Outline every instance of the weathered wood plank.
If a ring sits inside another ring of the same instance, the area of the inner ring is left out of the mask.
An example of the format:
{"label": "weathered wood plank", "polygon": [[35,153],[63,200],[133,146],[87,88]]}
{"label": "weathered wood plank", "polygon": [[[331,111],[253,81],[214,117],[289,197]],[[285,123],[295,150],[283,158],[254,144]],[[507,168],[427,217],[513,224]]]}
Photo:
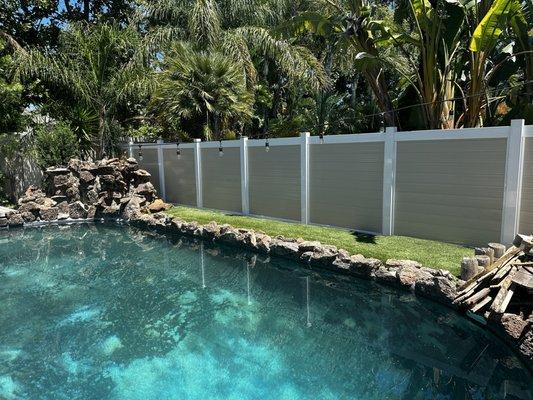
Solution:
{"label": "weathered wood plank", "polygon": [[473,307],[471,309],[472,312],[476,313],[483,308],[492,301],[492,297],[491,296],[487,296],[487,297]]}
{"label": "weathered wood plank", "polygon": [[506,313],[505,312],[514,294],[515,287],[515,283],[511,283],[504,300],[501,305],[498,311],[499,311],[500,314]]}
{"label": "weathered wood plank", "polygon": [[490,292],[490,288],[484,288],[473,295],[465,301],[466,306],[471,306],[475,304],[480,300],[487,296]]}

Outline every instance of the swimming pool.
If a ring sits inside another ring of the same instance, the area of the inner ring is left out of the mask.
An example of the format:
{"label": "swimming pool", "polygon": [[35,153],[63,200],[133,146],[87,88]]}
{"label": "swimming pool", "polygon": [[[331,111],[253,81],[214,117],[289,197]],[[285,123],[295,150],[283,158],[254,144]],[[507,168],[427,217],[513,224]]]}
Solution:
{"label": "swimming pool", "polygon": [[497,339],[459,315],[435,303],[365,281],[315,273],[291,262],[185,238],[170,238],[129,227],[106,225],[74,225],[0,232],[0,399],[159,399],[530,399],[532,394],[531,377],[512,352]]}

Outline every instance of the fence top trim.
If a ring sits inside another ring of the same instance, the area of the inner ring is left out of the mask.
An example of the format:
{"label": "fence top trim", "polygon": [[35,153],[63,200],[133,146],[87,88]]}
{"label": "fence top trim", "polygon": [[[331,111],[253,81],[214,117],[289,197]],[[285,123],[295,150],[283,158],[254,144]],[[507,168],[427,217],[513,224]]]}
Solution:
{"label": "fence top trim", "polygon": [[[458,139],[495,139],[506,138],[509,136],[510,126],[499,126],[497,127],[469,128],[442,130],[428,130],[410,131],[379,133],[381,132],[371,133],[328,135],[323,135],[323,144],[330,144],[376,142],[384,142],[387,136],[394,135],[395,142],[408,141],[441,140]],[[252,147],[265,146],[267,139],[270,146],[299,145],[302,143],[301,135],[296,137],[253,139],[247,140],[247,146]],[[164,149],[176,149],[176,142],[168,143],[140,142],[130,143],[123,146],[135,148],[141,145],[143,149],[156,149],[161,147]],[[201,149],[217,148],[221,145],[219,141],[210,141],[204,142],[200,141],[199,145]],[[242,141],[238,139],[236,140],[222,140],[222,146],[226,148],[232,148],[239,147]],[[533,125],[526,125],[524,128],[524,137],[533,137]],[[312,145],[321,143],[320,136],[309,136],[308,143]],[[179,147],[183,149],[191,148],[195,148],[195,143],[180,143]]]}

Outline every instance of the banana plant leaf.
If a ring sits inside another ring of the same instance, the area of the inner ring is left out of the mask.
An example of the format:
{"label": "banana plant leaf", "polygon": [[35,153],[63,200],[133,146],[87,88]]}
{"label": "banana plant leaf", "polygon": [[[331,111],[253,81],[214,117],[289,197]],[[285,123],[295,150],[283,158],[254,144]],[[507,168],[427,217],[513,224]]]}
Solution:
{"label": "banana plant leaf", "polygon": [[517,0],[495,0],[491,7],[474,31],[470,44],[470,50],[474,52],[488,52],[494,48],[500,35],[507,25],[511,12],[516,6]]}

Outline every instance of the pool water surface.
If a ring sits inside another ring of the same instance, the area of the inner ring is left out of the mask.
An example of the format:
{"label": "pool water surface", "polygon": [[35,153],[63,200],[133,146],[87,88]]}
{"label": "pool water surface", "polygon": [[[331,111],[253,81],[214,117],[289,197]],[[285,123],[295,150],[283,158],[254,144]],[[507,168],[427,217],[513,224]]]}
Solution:
{"label": "pool water surface", "polygon": [[22,230],[0,231],[0,399],[122,399],[133,400],[214,399],[467,399],[532,399],[531,375],[501,341],[466,319],[437,304],[365,281],[317,273],[288,261],[185,238],[169,238],[125,226],[99,225],[75,225]]}

